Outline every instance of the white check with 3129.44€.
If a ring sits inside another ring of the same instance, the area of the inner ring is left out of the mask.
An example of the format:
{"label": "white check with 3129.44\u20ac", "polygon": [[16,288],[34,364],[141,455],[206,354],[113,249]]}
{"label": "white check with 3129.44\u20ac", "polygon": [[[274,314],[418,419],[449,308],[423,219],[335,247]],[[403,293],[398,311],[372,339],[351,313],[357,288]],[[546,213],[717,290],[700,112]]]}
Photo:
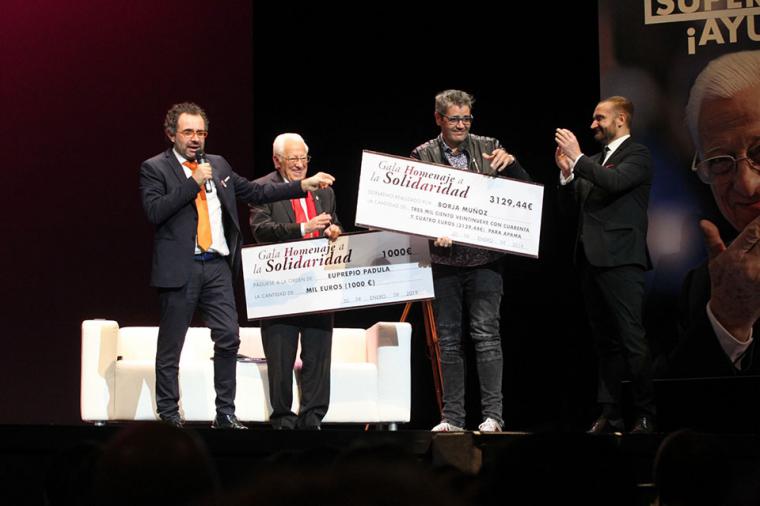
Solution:
{"label": "white check with 3129.44\u20ac", "polygon": [[538,258],[543,196],[543,185],[505,178],[489,176],[445,166],[365,150],[363,154],[355,221],[356,225],[374,229],[382,229],[433,238],[446,236],[458,243]]}

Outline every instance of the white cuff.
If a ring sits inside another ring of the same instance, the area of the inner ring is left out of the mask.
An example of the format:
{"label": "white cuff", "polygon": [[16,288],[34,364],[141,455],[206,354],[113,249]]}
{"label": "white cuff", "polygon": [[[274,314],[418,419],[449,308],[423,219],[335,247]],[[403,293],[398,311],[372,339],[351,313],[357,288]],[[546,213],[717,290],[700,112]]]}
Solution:
{"label": "white cuff", "polygon": [[719,343],[726,354],[737,369],[741,369],[741,359],[753,341],[752,330],[750,331],[750,335],[747,341],[743,342],[738,340],[728,332],[712,313],[709,302],[706,306],[706,310],[708,318],[715,333]]}
{"label": "white cuff", "polygon": [[568,184],[573,181],[574,177],[574,168],[578,161],[585,154],[581,153],[572,163],[571,168],[570,166],[571,174],[566,179],[563,174],[560,172],[560,184],[563,186]]}

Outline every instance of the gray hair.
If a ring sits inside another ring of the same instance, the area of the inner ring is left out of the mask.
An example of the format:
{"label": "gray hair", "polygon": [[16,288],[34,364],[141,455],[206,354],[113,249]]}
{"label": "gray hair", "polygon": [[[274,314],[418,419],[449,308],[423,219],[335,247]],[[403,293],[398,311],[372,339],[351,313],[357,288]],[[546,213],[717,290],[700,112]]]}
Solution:
{"label": "gray hair", "polygon": [[453,106],[464,107],[469,107],[471,110],[475,101],[473,96],[464,91],[458,90],[450,89],[438,93],[435,98],[435,111],[442,115],[446,114],[449,107]]}
{"label": "gray hair", "polygon": [[701,108],[704,101],[716,98],[730,98],[748,87],[760,85],[760,50],[729,53],[711,61],[701,72],[696,79],[691,89],[685,112],[687,125],[696,148],[701,152],[698,127]]}
{"label": "gray hair", "polygon": [[288,140],[297,141],[304,144],[306,152],[308,154],[309,149],[303,138],[299,134],[295,133],[283,133],[276,137],[273,143],[273,155],[278,156],[284,156],[285,145]]}

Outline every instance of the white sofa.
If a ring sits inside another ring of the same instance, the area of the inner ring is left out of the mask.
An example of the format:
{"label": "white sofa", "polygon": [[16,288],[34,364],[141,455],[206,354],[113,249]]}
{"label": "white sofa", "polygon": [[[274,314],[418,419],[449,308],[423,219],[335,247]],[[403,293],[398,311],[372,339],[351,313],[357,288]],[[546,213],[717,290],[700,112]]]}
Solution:
{"label": "white sofa", "polygon": [[[331,401],[324,422],[389,424],[391,428],[410,419],[410,350],[411,328],[408,323],[380,322],[368,329],[335,328],[333,337],[331,376]],[[119,327],[118,322],[107,320],[87,320],[82,323],[81,378],[81,417],[83,421],[97,423],[112,421],[157,419],[155,399],[155,355],[158,327]],[[180,360],[180,414],[188,421],[211,421],[215,417],[213,378],[213,345],[208,328],[189,328]],[[271,411],[268,392],[267,366],[264,360],[237,363],[236,414],[241,421],[267,422]],[[240,327],[241,345],[240,354],[257,359],[264,357],[259,327]],[[295,380],[293,410],[297,412],[299,401],[297,382]]]}

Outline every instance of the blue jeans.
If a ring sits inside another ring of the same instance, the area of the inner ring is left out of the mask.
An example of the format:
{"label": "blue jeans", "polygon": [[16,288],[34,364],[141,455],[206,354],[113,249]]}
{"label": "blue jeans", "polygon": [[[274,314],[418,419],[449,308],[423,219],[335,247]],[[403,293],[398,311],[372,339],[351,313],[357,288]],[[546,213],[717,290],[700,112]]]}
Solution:
{"label": "blue jeans", "polygon": [[500,304],[503,291],[502,275],[498,263],[475,267],[453,267],[433,264],[435,298],[433,302],[440,347],[443,390],[443,420],[460,427],[465,427],[465,357],[463,344],[462,323],[463,309],[469,311],[470,333],[474,346],[480,389],[482,419],[490,417],[503,426],[502,409],[503,400],[502,389],[502,379],[503,359],[499,324],[500,320]]}

